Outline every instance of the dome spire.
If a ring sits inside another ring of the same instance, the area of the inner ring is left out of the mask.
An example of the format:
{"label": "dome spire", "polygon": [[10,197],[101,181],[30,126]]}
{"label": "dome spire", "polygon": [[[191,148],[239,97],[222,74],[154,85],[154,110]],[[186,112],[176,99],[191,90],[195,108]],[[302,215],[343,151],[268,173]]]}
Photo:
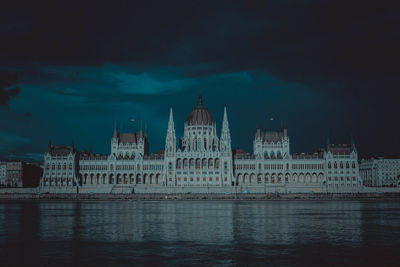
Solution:
{"label": "dome spire", "polygon": [[199,91],[198,102],[198,106],[202,106],[203,104],[202,91],[200,87]]}

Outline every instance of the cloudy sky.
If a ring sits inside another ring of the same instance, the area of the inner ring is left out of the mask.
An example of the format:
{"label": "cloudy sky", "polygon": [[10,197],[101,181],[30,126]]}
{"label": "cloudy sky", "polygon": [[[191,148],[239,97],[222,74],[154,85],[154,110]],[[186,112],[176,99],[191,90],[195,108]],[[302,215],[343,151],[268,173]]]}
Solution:
{"label": "cloudy sky", "polygon": [[[70,143],[72,138],[79,149],[88,149],[92,145],[95,152],[108,153],[115,120],[123,131],[138,130],[141,125],[148,128],[151,151],[163,149],[170,105],[174,108],[176,129],[179,136],[183,134],[183,123],[196,102],[199,88],[203,91],[204,101],[214,117],[220,130],[224,104],[228,109],[233,145],[252,152],[252,143],[256,127],[268,130],[278,130],[285,119],[289,131],[292,152],[312,152],[324,145],[328,134],[332,142],[345,143],[353,134],[360,156],[399,154],[400,146],[400,100],[400,39],[399,8],[383,1],[330,1],[326,0],[290,1],[112,1],[24,1],[12,0],[1,4],[0,13],[0,158],[15,157],[28,160],[41,160],[50,137],[55,143]],[[135,118],[134,124],[130,124],[129,118]]]}

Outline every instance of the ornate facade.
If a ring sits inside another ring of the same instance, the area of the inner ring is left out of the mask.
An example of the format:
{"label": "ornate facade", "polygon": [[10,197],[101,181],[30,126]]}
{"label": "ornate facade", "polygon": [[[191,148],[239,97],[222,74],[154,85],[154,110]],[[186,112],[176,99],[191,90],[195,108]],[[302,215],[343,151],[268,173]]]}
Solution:
{"label": "ornate facade", "polygon": [[112,193],[125,192],[170,192],[174,193],[185,192],[206,192],[224,192],[229,193],[238,191],[259,193],[274,192],[314,192],[343,191],[357,191],[362,185],[358,164],[357,153],[354,143],[341,145],[328,144],[325,148],[313,154],[290,154],[290,141],[286,127],[277,132],[263,132],[257,128],[255,135],[252,154],[239,150],[232,150],[228,114],[225,106],[220,135],[217,134],[217,125],[204,103],[200,92],[197,104],[188,117],[184,125],[184,136],[177,141],[172,107],[169,118],[165,144],[165,149],[153,154],[149,154],[149,142],[146,133],[121,133],[115,129],[111,142],[111,153],[107,155],[96,154],[91,151],[77,151],[72,142],[71,146],[49,144],[47,152],[44,157],[44,172],[41,181],[41,189],[53,192],[71,191]]}

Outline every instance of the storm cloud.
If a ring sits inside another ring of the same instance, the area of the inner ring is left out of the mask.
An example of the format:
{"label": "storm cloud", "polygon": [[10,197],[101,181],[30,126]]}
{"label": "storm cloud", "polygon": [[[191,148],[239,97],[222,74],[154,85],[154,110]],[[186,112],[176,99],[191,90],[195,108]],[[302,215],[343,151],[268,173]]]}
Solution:
{"label": "storm cloud", "polygon": [[[400,127],[398,121],[400,114],[398,106],[400,78],[398,64],[400,57],[399,7],[387,2],[343,1],[125,1],[45,1],[40,3],[29,1],[7,1],[0,10],[0,69],[18,75],[18,86],[0,84],[0,101],[8,107],[0,110],[1,116],[8,118],[1,131],[32,139],[32,147],[12,151],[13,154],[39,153],[49,137],[68,144],[73,136],[77,145],[84,149],[93,144],[94,149],[104,153],[109,152],[109,141],[115,119],[124,130],[148,126],[152,151],[163,148],[169,105],[174,107],[178,134],[182,133],[183,122],[194,105],[199,88],[203,89],[206,103],[220,127],[223,104],[228,106],[234,146],[250,150],[256,125],[269,130],[279,128],[283,119],[287,122],[292,143],[292,152],[312,151],[322,146],[328,134],[334,142],[347,142],[353,134],[361,156],[380,154],[398,154]],[[129,125],[129,117],[135,117],[136,125]],[[11,152],[4,149],[1,153],[4,157]],[[268,120],[271,116],[277,118],[274,123]],[[18,124],[26,123],[24,131]]]}

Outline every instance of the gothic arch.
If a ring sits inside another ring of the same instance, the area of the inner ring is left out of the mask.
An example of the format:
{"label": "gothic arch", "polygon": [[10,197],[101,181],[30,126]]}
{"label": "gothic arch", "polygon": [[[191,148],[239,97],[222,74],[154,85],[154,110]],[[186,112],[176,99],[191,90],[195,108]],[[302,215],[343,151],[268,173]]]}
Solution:
{"label": "gothic arch", "polygon": [[213,165],[213,160],[211,157],[208,161],[208,168],[211,169],[213,168],[214,164]]}
{"label": "gothic arch", "polygon": [[243,175],[240,173],[238,173],[237,178],[237,184],[239,184],[243,182]]}
{"label": "gothic arch", "polygon": [[318,178],[316,173],[314,173],[313,172],[312,177],[311,179],[312,183],[317,183],[318,182]]}
{"label": "gothic arch", "polygon": [[298,177],[297,173],[293,173],[292,175],[292,179],[293,183],[298,183]]}
{"label": "gothic arch", "polygon": [[265,182],[264,180],[265,184],[269,184],[270,180],[270,175],[271,174],[267,173],[265,175]]}
{"label": "gothic arch", "polygon": [[206,169],[207,167],[207,160],[208,159],[204,158],[202,160],[202,169]]}
{"label": "gothic arch", "polygon": [[276,178],[277,178],[275,173],[274,172],[271,176],[271,183],[274,184],[276,183]]}
{"label": "gothic arch", "polygon": [[305,178],[305,182],[307,183],[311,183],[311,174],[310,173],[306,173]]}
{"label": "gothic arch", "polygon": [[194,169],[194,159],[192,158],[190,159],[189,160],[189,169],[192,169],[190,170]]}
{"label": "gothic arch", "polygon": [[291,174],[287,173],[285,175],[285,183],[290,183],[290,175]]}
{"label": "gothic arch", "polygon": [[177,160],[176,167],[177,169],[181,169],[182,167],[182,161],[179,157]]}
{"label": "gothic arch", "polygon": [[305,182],[304,175],[305,174],[301,173],[299,175],[299,183],[304,183]]}
{"label": "gothic arch", "polygon": [[278,184],[282,184],[283,182],[283,175],[284,174],[280,173],[278,175]]}
{"label": "gothic arch", "polygon": [[249,174],[247,173],[245,173],[243,177],[243,184],[248,184],[249,182]]}
{"label": "gothic arch", "polygon": [[262,175],[260,172],[257,177],[257,184],[262,184]]}
{"label": "gothic arch", "polygon": [[249,180],[250,184],[255,184],[256,183],[255,179],[256,180],[255,176],[256,177],[254,173],[251,173],[250,178],[250,182]]}

